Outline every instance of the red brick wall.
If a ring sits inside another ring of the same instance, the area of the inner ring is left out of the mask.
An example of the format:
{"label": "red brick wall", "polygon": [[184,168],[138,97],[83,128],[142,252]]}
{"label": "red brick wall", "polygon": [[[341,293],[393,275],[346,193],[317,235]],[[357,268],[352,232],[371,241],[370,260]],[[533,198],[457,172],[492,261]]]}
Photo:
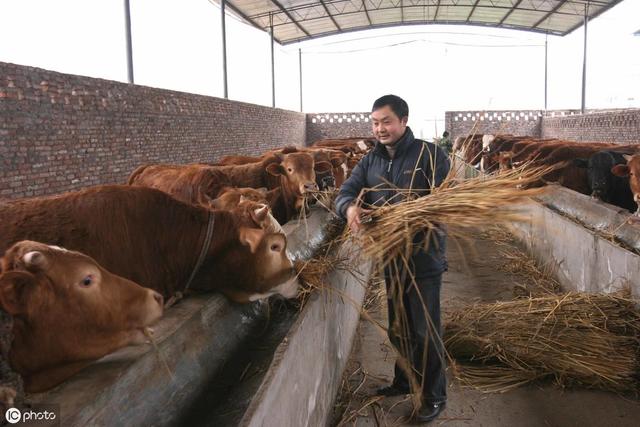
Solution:
{"label": "red brick wall", "polygon": [[551,137],[579,141],[613,142],[622,144],[633,143],[640,143],[640,109],[633,110],[593,111],[584,115],[546,116],[542,123],[541,136],[545,138]]}
{"label": "red brick wall", "polygon": [[470,134],[475,128],[475,133],[507,133],[515,135],[529,135],[534,137],[555,138],[577,141],[614,142],[623,144],[632,143],[640,143],[640,109],[622,109],[618,110],[587,110],[584,115],[576,110],[557,110],[549,111],[533,110],[511,111],[457,111],[445,113],[445,128],[450,131],[453,137]]}
{"label": "red brick wall", "polygon": [[179,163],[209,162],[228,154],[254,155],[274,147],[305,143],[305,114],[221,99],[60,73],[0,62],[0,198],[16,198],[58,193],[97,184],[122,183],[138,165],[153,162]]}
{"label": "red brick wall", "polygon": [[372,136],[372,132],[369,112],[344,112],[342,113],[311,113],[306,115],[306,144],[308,145],[320,139],[337,138],[362,137]]}

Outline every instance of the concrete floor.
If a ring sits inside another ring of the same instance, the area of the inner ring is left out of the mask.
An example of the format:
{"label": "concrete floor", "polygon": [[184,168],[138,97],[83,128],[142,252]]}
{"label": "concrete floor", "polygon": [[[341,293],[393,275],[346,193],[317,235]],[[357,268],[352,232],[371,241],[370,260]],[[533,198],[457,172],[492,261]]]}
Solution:
{"label": "concrete floor", "polygon": [[[462,386],[452,378],[448,371],[449,386],[447,408],[431,425],[464,426],[533,426],[640,426],[640,403],[608,392],[578,389],[563,390],[551,384],[530,385],[500,394],[488,394]],[[363,317],[360,323],[356,341],[343,382],[343,389],[347,387],[356,391],[338,397],[333,424],[364,426],[393,425],[405,425],[411,406],[408,396],[373,400],[374,390],[392,381],[394,354],[383,332]],[[463,246],[464,260],[455,244],[449,244],[450,271],[445,273],[442,298],[442,308],[445,313],[463,304],[479,301],[489,302],[514,298],[514,284],[529,282],[528,278],[501,271],[498,267],[505,262],[498,245],[486,236],[475,235]],[[370,312],[372,318],[386,326],[386,306],[384,302]]]}

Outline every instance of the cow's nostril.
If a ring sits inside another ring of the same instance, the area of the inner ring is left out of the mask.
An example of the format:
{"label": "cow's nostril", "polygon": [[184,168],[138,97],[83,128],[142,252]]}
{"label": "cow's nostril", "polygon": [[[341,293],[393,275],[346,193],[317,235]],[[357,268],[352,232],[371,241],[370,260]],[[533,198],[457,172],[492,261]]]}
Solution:
{"label": "cow's nostril", "polygon": [[157,303],[161,306],[163,306],[164,299],[162,295],[156,292],[153,292],[153,296]]}

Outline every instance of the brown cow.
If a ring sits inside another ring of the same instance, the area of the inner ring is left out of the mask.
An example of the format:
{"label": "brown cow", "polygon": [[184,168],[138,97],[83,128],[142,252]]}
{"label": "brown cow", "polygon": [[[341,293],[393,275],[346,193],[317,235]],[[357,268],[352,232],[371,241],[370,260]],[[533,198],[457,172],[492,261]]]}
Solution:
{"label": "brown cow", "polygon": [[142,285],[158,291],[166,298],[186,288],[207,291],[220,291],[235,301],[245,302],[278,292],[287,297],[294,297],[298,291],[292,262],[286,255],[286,236],[255,228],[251,221],[227,211],[209,209],[181,202],[158,190],[136,186],[111,186],[93,187],[82,191],[48,197],[19,200],[0,206],[0,252],[19,240],[29,239],[66,247],[89,255],[110,271]]}
{"label": "brown cow", "polygon": [[[281,189],[277,202],[281,207],[270,205],[278,222],[283,223],[291,219],[304,203],[306,192],[318,189],[315,182],[314,159],[307,153],[292,153],[284,155],[271,154],[258,163],[224,166],[213,166],[200,164],[182,165],[148,165],[133,172],[129,180],[129,184],[146,186],[160,189],[174,196],[182,192],[188,197],[194,197],[193,194],[200,193],[196,198],[208,200],[216,197],[224,186],[258,188],[265,187],[270,190]],[[288,213],[283,216],[277,216],[275,211]]]}
{"label": "brown cow", "polygon": [[257,226],[269,232],[284,232],[281,226],[269,210],[269,200],[277,197],[279,193],[278,189],[268,192],[266,188],[257,189],[247,188],[224,187],[219,193],[217,198],[211,201],[209,207],[233,212],[246,218],[251,218]]}
{"label": "brown cow", "polygon": [[346,161],[346,154],[340,151],[311,147],[306,147],[288,146],[283,148],[269,151],[260,156],[225,156],[213,166],[222,166],[243,165],[261,162],[270,156],[285,156],[295,153],[308,153],[312,155],[314,159],[314,169],[316,177],[315,182],[320,190],[336,186],[335,181],[339,179],[343,172],[334,172],[338,168]]}
{"label": "brown cow", "polygon": [[614,175],[622,177],[629,177],[629,185],[633,194],[633,197],[638,207],[634,215],[638,218],[636,221],[640,221],[640,155],[624,155],[625,160],[627,161],[627,165],[617,165],[613,167],[611,171]]}
{"label": "brown cow", "polygon": [[163,311],[163,298],[160,294],[107,271],[91,258],[83,254],[31,241],[21,241],[9,248],[1,260],[0,291],[0,304],[14,319],[13,330],[14,338],[9,355],[11,365],[23,378],[26,391],[35,392],[48,389],[63,381],[93,361],[126,345],[143,343],[146,339],[142,331],[160,318]]}

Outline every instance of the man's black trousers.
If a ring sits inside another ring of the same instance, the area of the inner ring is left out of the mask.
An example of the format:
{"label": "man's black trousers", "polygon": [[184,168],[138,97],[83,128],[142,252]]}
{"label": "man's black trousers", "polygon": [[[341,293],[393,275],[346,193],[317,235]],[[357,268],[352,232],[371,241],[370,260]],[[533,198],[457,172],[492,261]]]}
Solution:
{"label": "man's black trousers", "polygon": [[[390,283],[387,277],[387,286],[389,323],[388,334],[391,342],[405,359],[410,360],[418,384],[422,384],[422,401],[429,403],[441,403],[446,401],[446,383],[444,355],[441,338],[442,334],[440,306],[440,292],[442,280],[442,275],[432,277],[417,279],[415,285],[408,277],[404,282],[404,289],[396,291],[390,290]],[[394,385],[403,388],[408,388],[409,384],[406,373],[396,361]],[[402,309],[406,315],[398,317]],[[426,307],[428,317],[424,315]]]}

